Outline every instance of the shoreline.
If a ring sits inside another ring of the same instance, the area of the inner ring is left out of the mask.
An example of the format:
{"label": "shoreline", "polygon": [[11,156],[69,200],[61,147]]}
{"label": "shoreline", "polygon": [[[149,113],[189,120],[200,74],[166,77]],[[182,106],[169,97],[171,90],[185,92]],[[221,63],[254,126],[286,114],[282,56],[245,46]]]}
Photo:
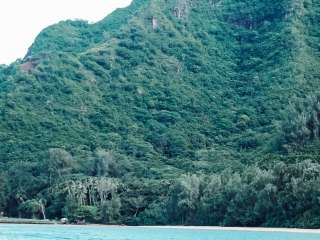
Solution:
{"label": "shoreline", "polygon": [[294,233],[307,233],[320,234],[320,229],[312,229],[292,228],[278,228],[258,227],[229,227],[209,226],[139,226],[138,227],[145,228],[149,228],[170,229],[183,229],[198,230],[202,230],[223,231],[239,231],[260,232],[275,232]]}
{"label": "shoreline", "polygon": [[175,229],[198,230],[221,231],[237,231],[260,232],[273,232],[294,233],[320,234],[320,229],[313,229],[291,228],[279,228],[257,227],[231,227],[209,226],[169,226],[171,225],[163,226],[138,226],[116,225],[94,224],[62,224],[58,222],[54,221],[46,220],[21,219],[12,219],[0,219],[0,225],[15,225],[13,224],[22,225],[56,225],[70,227],[95,227],[110,228],[114,227],[125,228],[130,228],[163,229]]}
{"label": "shoreline", "polygon": [[47,220],[30,219],[26,219],[8,218],[0,218],[0,224],[31,224],[48,225],[53,225],[57,223],[55,221]]}

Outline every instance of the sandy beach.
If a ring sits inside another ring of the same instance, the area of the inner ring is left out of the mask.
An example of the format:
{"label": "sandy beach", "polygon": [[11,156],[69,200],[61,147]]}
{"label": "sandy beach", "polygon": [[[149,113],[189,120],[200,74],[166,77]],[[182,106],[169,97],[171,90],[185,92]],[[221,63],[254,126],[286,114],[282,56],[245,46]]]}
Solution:
{"label": "sandy beach", "polygon": [[288,228],[273,228],[253,227],[224,227],[204,226],[140,226],[138,227],[147,228],[154,228],[175,229],[184,229],[203,230],[224,231],[245,231],[266,232],[279,232],[298,233],[307,233],[320,234],[320,229],[308,229]]}
{"label": "sandy beach", "polygon": [[60,224],[59,222],[51,221],[36,220],[28,219],[0,218],[0,224],[18,224],[29,225],[27,224],[34,225],[56,225],[72,227],[102,227],[104,228],[109,227],[132,228],[130,227],[147,228],[170,229],[180,229],[201,230],[224,231],[243,231],[266,232],[278,232],[299,233],[305,233],[320,234],[320,229],[311,229],[289,228],[276,228],[254,227],[230,227],[208,226],[137,226],[115,225],[91,224],[78,225],[74,224]]}
{"label": "sandy beach", "polygon": [[181,229],[200,230],[221,231],[237,231],[268,232],[278,232],[297,233],[301,233],[320,234],[320,229],[310,229],[288,228],[277,228],[255,227],[230,227],[208,226],[137,226],[115,225],[92,224],[79,225],[65,224],[67,225],[60,225],[63,226],[84,227],[103,227],[101,228],[109,227],[130,228],[148,228],[169,229]]}

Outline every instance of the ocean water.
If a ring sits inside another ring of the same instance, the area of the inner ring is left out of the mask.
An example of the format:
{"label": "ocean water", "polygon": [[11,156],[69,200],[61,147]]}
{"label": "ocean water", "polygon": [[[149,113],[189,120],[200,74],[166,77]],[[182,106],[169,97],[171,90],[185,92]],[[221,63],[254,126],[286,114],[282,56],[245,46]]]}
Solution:
{"label": "ocean water", "polygon": [[221,231],[201,230],[179,229],[140,228],[138,227],[107,227],[85,226],[37,225],[0,225],[0,240],[320,240],[320,234],[290,233],[268,232],[257,232],[235,231]]}

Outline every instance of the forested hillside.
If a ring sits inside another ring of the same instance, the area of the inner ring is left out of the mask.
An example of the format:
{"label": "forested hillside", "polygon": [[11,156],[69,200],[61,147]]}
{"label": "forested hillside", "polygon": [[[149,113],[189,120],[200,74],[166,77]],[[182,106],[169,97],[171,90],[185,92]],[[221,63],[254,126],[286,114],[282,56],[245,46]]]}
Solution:
{"label": "forested hillside", "polygon": [[43,218],[43,208],[50,219],[66,217],[72,221],[85,220],[89,222],[135,224],[177,224],[247,226],[320,227],[320,26],[320,0],[135,0],[128,8],[117,10],[98,23],[90,24],[84,21],[64,21],[43,30],[30,48],[26,57],[8,66],[0,65],[0,209],[6,216]]}

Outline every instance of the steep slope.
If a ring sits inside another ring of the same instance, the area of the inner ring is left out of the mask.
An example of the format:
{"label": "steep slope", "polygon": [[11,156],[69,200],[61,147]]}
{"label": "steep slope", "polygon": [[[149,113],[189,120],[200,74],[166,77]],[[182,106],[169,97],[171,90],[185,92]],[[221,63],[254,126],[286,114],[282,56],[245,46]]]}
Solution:
{"label": "steep slope", "polygon": [[[244,0],[240,1],[224,0],[197,1],[193,0],[135,0],[129,8],[119,10],[95,25],[80,21],[66,21],[50,27],[41,32],[25,58],[7,67],[0,67],[1,110],[0,115],[0,156],[3,179],[7,179],[10,190],[4,187],[3,208],[10,215],[30,214],[29,205],[45,198],[50,217],[69,215],[74,218],[84,213],[90,215],[95,207],[101,212],[115,211],[114,216],[103,222],[118,221],[130,223],[148,222],[148,214],[152,215],[150,223],[165,223],[169,220],[154,220],[153,203],[159,209],[160,196],[168,201],[168,206],[179,204],[166,197],[172,180],[186,173],[207,175],[228,170],[242,172],[250,165],[274,159],[293,164],[289,156],[279,157],[286,152],[298,151],[297,162],[306,159],[298,148],[301,130],[306,143],[319,137],[319,93],[319,16],[320,6],[317,0]],[[276,216],[252,222],[240,221],[228,218],[211,221],[200,221],[195,224],[216,224],[243,225],[280,224],[284,217],[289,221],[281,224],[293,225],[305,221],[296,219],[298,215],[311,210],[307,207],[293,216]],[[107,199],[94,200],[83,196],[79,198],[77,189],[97,188],[104,183]],[[190,223],[194,216],[186,216],[191,212],[198,212],[188,203],[181,211],[181,215],[171,216],[172,223]],[[308,96],[312,96],[312,110],[300,110]],[[198,188],[209,183],[203,180],[190,179],[193,183],[199,181]],[[174,197],[177,190],[173,186],[170,196]],[[74,194],[70,196],[70,186],[75,186]],[[57,188],[69,190],[59,192]],[[84,210],[78,206],[90,208]]]}

